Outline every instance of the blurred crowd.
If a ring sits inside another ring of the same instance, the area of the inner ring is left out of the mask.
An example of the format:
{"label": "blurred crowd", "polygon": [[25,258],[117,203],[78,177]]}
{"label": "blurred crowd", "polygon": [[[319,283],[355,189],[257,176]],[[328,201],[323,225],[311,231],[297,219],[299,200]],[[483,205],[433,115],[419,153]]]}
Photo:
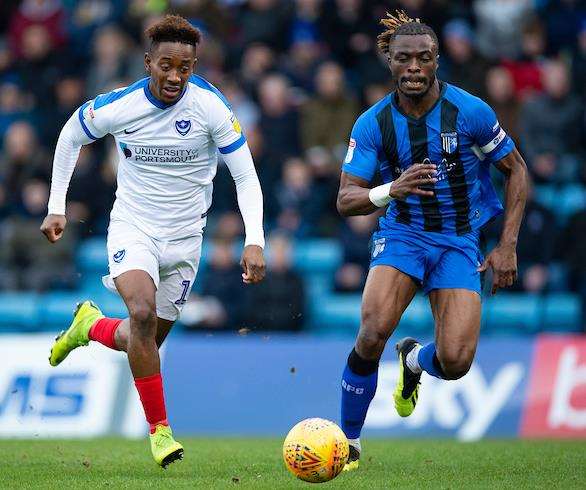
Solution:
{"label": "blurred crowd", "polygon": [[[292,267],[291,251],[296,241],[312,237],[336,237],[343,248],[343,263],[332,279],[332,288],[341,293],[361,291],[368,266],[368,240],[377,216],[341,219],[334,209],[340,168],[355,117],[394,88],[385,61],[377,51],[375,41],[384,12],[399,8],[433,26],[440,40],[440,78],[482,97],[494,107],[502,125],[514,139],[530,167],[533,183],[519,244],[520,276],[516,289],[536,293],[568,289],[581,295],[586,306],[586,212],[583,199],[586,182],[586,5],[580,0],[247,0],[3,0],[0,4],[0,290],[75,288],[77,281],[72,259],[79,239],[105,234],[116,185],[116,154],[110,137],[83,148],[68,194],[68,229],[64,239],[52,248],[42,241],[37,228],[46,210],[54,145],[63,124],[82,102],[143,77],[144,30],[167,12],[180,13],[203,31],[203,41],[199,47],[197,72],[219,87],[231,102],[247,137],[265,194],[266,226],[272,245],[267,282],[246,292],[242,286],[234,244],[242,235],[242,225],[237,213],[234,185],[224,164],[219,166],[207,236],[215,245],[210,267],[202,279],[202,294],[191,301],[186,317],[192,324],[212,328],[236,328],[248,324],[295,329],[302,328],[304,312],[304,279]],[[499,222],[486,228],[489,244],[498,240]]]}

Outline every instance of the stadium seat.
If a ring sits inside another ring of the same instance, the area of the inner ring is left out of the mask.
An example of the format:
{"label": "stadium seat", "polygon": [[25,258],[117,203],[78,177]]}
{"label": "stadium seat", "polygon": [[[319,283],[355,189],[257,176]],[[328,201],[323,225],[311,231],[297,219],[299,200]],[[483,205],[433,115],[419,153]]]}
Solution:
{"label": "stadium seat", "polygon": [[556,216],[561,224],[564,224],[570,216],[586,206],[586,189],[583,185],[577,184],[571,184],[560,187],[555,185],[543,185],[535,186],[534,191],[535,197],[538,202],[552,211]]}
{"label": "stadium seat", "polygon": [[98,272],[103,274],[108,268],[106,244],[105,238],[101,237],[87,239],[81,242],[78,248],[76,260],[77,265],[80,272]]}
{"label": "stadium seat", "polygon": [[511,293],[499,292],[497,295],[484,298],[483,309],[483,333],[496,333],[508,335],[515,335],[521,333],[531,333],[540,330],[541,320],[540,316],[541,310],[540,305],[544,299],[538,295],[519,293]]}
{"label": "stadium seat", "polygon": [[547,296],[543,310],[543,329],[549,331],[579,331],[581,311],[580,299],[578,295],[569,293],[554,293]]}
{"label": "stadium seat", "polygon": [[41,302],[37,293],[21,292],[5,292],[0,294],[0,328],[3,332],[14,331],[35,331],[39,329],[39,323],[38,306]]}
{"label": "stadium seat", "polygon": [[342,260],[342,251],[338,241],[331,239],[307,239],[295,243],[294,252],[294,264],[296,269],[302,272],[332,272],[338,267]]}

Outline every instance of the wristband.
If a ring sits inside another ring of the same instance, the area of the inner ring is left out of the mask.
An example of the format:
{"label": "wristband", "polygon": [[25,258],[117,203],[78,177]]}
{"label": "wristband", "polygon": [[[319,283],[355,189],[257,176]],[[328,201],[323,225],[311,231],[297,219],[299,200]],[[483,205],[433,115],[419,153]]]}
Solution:
{"label": "wristband", "polygon": [[369,192],[369,200],[376,206],[380,208],[387,206],[393,198],[389,195],[391,188],[393,182],[384,184],[371,189]]}

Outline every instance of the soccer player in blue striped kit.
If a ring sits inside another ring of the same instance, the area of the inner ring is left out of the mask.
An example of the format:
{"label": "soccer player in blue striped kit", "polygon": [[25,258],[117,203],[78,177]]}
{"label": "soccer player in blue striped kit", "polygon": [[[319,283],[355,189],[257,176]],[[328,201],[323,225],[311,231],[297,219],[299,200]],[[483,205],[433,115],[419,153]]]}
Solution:
{"label": "soccer player in blue striped kit", "polygon": [[[396,344],[399,361],[399,377],[394,393],[395,408],[401,417],[409,416],[415,410],[422,371],[445,380],[458,379],[467,373],[473,360],[479,336],[481,310],[480,273],[490,268],[493,273],[492,291],[512,285],[517,275],[516,243],[527,194],[527,168],[513,142],[500,126],[492,109],[479,98],[436,78],[439,57],[437,36],[429,26],[409,18],[403,11],[380,21],[386,29],[378,38],[378,46],[386,56],[397,88],[361,115],[354,125],[342,171],[337,207],[342,216],[369,214],[381,208],[387,208],[372,239],[372,252],[370,270],[363,294],[360,329],[342,376],[341,426],[350,442],[350,456],[345,470],[358,468],[360,456],[360,433],[370,404],[376,392],[378,365],[386,343],[419,288],[428,295],[435,323],[435,342],[424,345],[409,337]],[[503,230],[498,245],[484,259],[479,249],[480,227],[504,211],[490,180],[490,165],[495,165],[505,176],[505,205]],[[373,180],[382,179],[382,185],[374,186]]]}

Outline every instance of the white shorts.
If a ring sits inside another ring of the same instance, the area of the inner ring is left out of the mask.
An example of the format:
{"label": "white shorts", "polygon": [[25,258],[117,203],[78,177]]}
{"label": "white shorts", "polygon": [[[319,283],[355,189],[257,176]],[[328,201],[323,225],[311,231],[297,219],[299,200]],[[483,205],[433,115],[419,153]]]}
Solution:
{"label": "white shorts", "polygon": [[117,292],[113,279],[126,272],[132,270],[143,270],[150,275],[157,289],[156,294],[156,306],[157,316],[162,319],[173,321],[177,320],[190,292],[197,273],[201,253],[202,239],[202,234],[182,239],[163,241],[157,240],[147,235],[128,222],[118,221],[111,221],[108,231],[107,242],[109,269],[110,274],[103,277],[102,282],[110,291]]}

